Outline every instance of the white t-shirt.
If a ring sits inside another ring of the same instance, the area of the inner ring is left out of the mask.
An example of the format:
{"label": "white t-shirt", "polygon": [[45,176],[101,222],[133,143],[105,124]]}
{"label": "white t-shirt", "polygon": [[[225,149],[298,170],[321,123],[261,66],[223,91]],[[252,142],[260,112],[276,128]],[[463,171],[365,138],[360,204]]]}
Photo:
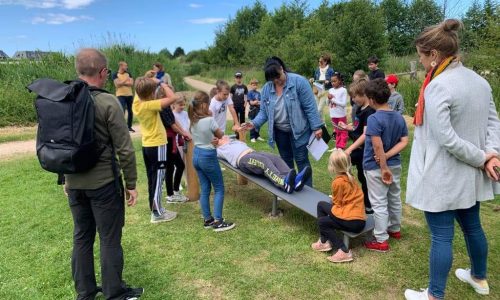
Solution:
{"label": "white t-shirt", "polygon": [[328,100],[328,102],[330,110],[330,117],[333,118],[339,118],[344,117],[346,116],[347,94],[347,90],[343,87],[341,87],[336,89],[334,88],[329,89],[328,93],[333,96],[332,97],[332,98]]}
{"label": "white t-shirt", "polygon": [[177,112],[173,111],[175,118],[179,123],[184,130],[188,132],[189,132],[190,122],[188,115],[186,111]]}
{"label": "white t-shirt", "polygon": [[226,120],[227,120],[226,116],[228,108],[229,105],[233,105],[233,102],[230,96],[226,100],[222,101],[218,101],[215,97],[211,99],[211,100],[209,108],[212,113],[212,115],[218,125],[220,130],[224,132],[225,132],[226,126]]}

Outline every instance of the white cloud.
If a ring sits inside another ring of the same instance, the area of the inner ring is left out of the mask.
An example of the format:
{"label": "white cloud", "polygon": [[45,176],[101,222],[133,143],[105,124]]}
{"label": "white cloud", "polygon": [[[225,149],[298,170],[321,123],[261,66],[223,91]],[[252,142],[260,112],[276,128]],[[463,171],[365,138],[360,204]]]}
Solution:
{"label": "white cloud", "polygon": [[31,22],[33,24],[40,24],[59,25],[67,23],[70,23],[83,20],[92,20],[92,18],[88,16],[71,16],[63,14],[56,14],[50,13],[44,16],[38,16],[32,19]]}
{"label": "white cloud", "polygon": [[204,5],[194,3],[190,3],[192,4],[189,4],[189,7],[197,9],[198,8],[204,7],[202,6]]}
{"label": "white cloud", "polygon": [[46,9],[53,8],[76,9],[81,8],[91,4],[96,0],[0,0],[0,5],[21,5],[27,8],[37,8]]}
{"label": "white cloud", "polygon": [[190,23],[195,24],[212,24],[225,22],[228,19],[224,18],[202,18],[200,19],[194,19],[188,20]]}

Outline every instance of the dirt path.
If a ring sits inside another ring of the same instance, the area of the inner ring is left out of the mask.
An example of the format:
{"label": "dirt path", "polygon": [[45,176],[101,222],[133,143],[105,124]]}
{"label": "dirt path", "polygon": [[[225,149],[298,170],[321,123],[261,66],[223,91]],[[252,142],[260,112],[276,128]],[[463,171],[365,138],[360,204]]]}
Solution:
{"label": "dirt path", "polygon": [[[36,144],[35,140],[30,140],[26,141],[16,141],[10,142],[0,143],[0,160],[8,160],[13,158],[18,155],[35,155],[36,151]],[[215,86],[201,81],[200,81],[187,77],[183,80],[189,85],[195,89],[204,91],[209,93],[210,89]],[[28,131],[33,128],[25,128],[13,127],[11,128],[5,128],[4,131],[9,131],[13,133],[18,133],[24,130]],[[137,124],[132,127],[137,131],[131,134],[131,138],[140,137],[140,132],[139,125]]]}

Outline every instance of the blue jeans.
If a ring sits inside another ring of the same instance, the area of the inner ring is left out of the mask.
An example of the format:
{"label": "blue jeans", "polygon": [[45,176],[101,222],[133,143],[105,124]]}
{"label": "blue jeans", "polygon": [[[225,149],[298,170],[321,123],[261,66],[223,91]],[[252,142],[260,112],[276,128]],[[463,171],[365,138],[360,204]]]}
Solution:
{"label": "blue jeans", "polygon": [[486,277],[488,248],[487,241],[480,222],[480,205],[478,201],[472,208],[464,209],[452,210],[434,213],[430,212],[425,212],[425,216],[431,233],[430,267],[429,292],[432,296],[442,299],[444,295],[448,274],[451,268],[453,258],[452,245],[454,234],[454,220],[456,219],[462,229],[471,265],[471,275],[478,279],[485,279]]}
{"label": "blue jeans", "polygon": [[195,147],[193,154],[193,165],[197,172],[201,188],[200,199],[200,205],[204,219],[207,220],[212,217],[209,200],[212,184],[214,188],[214,218],[217,220],[222,220],[222,213],[224,198],[224,186],[222,172],[217,157],[216,149],[206,149]]}
{"label": "blue jeans", "polygon": [[[295,141],[292,132],[286,132],[274,127],[274,137],[279,153],[281,157],[291,169],[295,169],[294,164],[294,160],[297,165],[298,171],[299,173],[305,166],[311,167],[308,156],[307,143],[299,147],[295,147]],[[305,185],[312,187],[312,172],[311,175],[305,183]]]}

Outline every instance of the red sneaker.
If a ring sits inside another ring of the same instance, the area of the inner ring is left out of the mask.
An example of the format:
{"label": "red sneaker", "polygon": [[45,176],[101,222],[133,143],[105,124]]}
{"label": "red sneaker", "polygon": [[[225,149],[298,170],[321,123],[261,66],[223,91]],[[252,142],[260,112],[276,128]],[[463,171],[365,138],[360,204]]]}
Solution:
{"label": "red sneaker", "polygon": [[401,232],[399,231],[395,232],[387,231],[387,232],[390,237],[398,240],[401,239],[402,235],[401,237]]}
{"label": "red sneaker", "polygon": [[364,246],[369,250],[381,252],[385,252],[389,251],[389,245],[387,241],[381,242],[380,243],[375,240],[371,241],[368,241],[364,242]]}

